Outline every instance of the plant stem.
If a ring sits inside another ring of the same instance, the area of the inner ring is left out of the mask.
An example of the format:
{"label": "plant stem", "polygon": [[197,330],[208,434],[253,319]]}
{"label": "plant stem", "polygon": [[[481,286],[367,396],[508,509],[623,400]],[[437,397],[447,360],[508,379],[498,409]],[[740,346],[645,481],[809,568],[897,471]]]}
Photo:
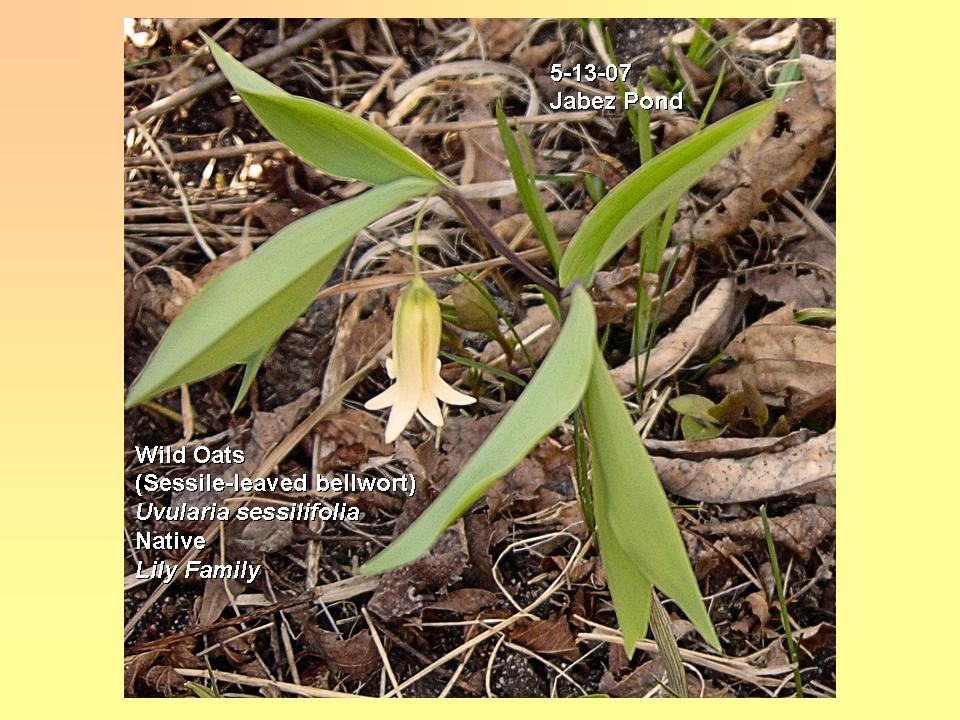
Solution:
{"label": "plant stem", "polygon": [[651,352],[658,327],[665,296],[680,254],[680,247],[678,246],[668,265],[667,270],[661,283],[657,306],[654,315],[653,320],[649,327],[642,373],[638,384],[635,388],[638,402],[642,408],[643,393],[642,389],[645,382]]}
{"label": "plant stem", "polygon": [[428,205],[429,195],[422,204],[416,216],[413,231],[412,249],[413,267],[413,271],[416,277],[420,278],[419,238],[423,220]]}
{"label": "plant stem", "polygon": [[443,188],[438,192],[458,213],[466,224],[476,233],[481,236],[488,245],[503,257],[510,261],[513,266],[537,284],[547,290],[556,297],[560,297],[561,291],[559,285],[510,248],[508,244],[498,237],[476,212],[465,197],[453,188]]}
{"label": "plant stem", "polygon": [[797,646],[793,636],[789,618],[787,611],[780,569],[772,535],[770,532],[765,503],[759,507],[770,560],[775,582],[775,586],[779,604],[782,624],[787,640],[789,654],[793,668],[797,697],[804,697],[799,666],[799,659]]}
{"label": "plant stem", "polygon": [[575,451],[575,477],[577,494],[583,516],[590,534],[594,534],[596,530],[591,486],[588,479],[588,447],[582,415],[582,409],[578,409],[573,413],[574,425]]}
{"label": "plant stem", "polygon": [[669,616],[663,607],[655,590],[651,589],[651,604],[650,623],[656,643],[660,651],[660,655],[666,669],[668,690],[676,697],[687,697],[686,677],[677,643],[671,627]]}

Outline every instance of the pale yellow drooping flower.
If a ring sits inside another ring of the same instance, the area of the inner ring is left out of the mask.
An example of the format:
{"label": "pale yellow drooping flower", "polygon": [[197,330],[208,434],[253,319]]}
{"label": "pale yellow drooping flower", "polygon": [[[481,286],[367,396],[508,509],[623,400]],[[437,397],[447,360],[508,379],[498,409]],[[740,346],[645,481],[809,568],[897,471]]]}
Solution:
{"label": "pale yellow drooping flower", "polygon": [[440,307],[435,294],[418,275],[401,293],[393,322],[392,355],[386,362],[387,373],[395,383],[365,404],[365,408],[373,410],[391,407],[384,440],[391,443],[398,437],[417,411],[433,425],[443,426],[443,418],[438,400],[455,405],[468,405],[476,402],[474,398],[458,392],[444,381],[439,374],[441,363],[437,356],[440,344],[442,323]]}

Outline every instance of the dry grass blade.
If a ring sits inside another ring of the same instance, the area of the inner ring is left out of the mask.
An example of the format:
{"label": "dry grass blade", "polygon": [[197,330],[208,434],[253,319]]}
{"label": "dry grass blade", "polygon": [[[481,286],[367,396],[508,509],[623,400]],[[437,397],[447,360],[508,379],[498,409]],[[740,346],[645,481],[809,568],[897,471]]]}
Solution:
{"label": "dry grass blade", "polygon": [[[743,660],[707,654],[681,648],[680,655],[685,662],[733,677],[762,689],[768,694],[772,695],[769,689],[781,687],[782,683],[779,677],[790,673],[792,669],[789,665],[781,667],[760,669]],[[590,622],[597,630],[579,633],[578,640],[595,641],[622,645],[622,638],[615,630]],[[636,643],[636,649],[657,654],[659,649],[655,641],[641,640]]]}
{"label": "dry grass blade", "polygon": [[215,670],[201,670],[186,668],[173,668],[181,677],[205,679],[212,675],[218,682],[234,683],[239,685],[257,688],[270,688],[281,692],[304,697],[321,698],[355,698],[355,695],[292,683]]}

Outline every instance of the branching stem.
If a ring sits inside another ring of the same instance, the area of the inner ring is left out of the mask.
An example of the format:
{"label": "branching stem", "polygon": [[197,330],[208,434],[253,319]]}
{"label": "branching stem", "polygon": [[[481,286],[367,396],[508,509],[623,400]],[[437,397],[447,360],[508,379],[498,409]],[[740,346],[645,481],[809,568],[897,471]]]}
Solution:
{"label": "branching stem", "polygon": [[525,275],[534,283],[541,286],[559,299],[561,295],[561,290],[558,284],[543,273],[529,262],[520,256],[502,240],[476,212],[465,197],[453,188],[443,188],[439,193],[461,217],[466,224],[477,234],[495,251],[508,260],[514,267]]}

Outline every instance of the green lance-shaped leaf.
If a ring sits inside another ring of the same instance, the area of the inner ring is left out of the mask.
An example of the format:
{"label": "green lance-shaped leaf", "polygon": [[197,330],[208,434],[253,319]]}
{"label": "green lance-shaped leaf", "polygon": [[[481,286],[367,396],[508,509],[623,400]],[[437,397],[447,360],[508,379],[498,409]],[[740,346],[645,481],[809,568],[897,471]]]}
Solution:
{"label": "green lance-shaped leaf", "polygon": [[776,106],[777,100],[766,100],[729,116],[667,150],[646,163],[611,190],[588,215],[564,252],[560,267],[560,284],[565,287],[577,279],[588,284],[594,273],[605,265],[621,248],[645,226],[666,210],[670,203],[700,179],[717,162],[739,145],[764,119]]}
{"label": "green lance-shaped leaf", "polygon": [[[584,410],[590,442],[593,466],[600,471],[603,503],[612,536],[640,574],[675,601],[706,640],[715,648],[720,649],[717,637],[706,610],[677,526],[671,513],[667,498],[648,455],[612,380],[599,348],[594,345],[595,356],[584,400]],[[629,602],[641,603],[640,596],[649,594],[649,587],[644,586],[632,593],[617,592]],[[601,525],[601,548],[603,552],[603,529]],[[617,566],[622,567],[622,561],[614,560]],[[629,581],[629,573],[620,573]],[[640,616],[639,609],[631,611]]]}
{"label": "green lance-shaped leaf", "polygon": [[315,100],[289,94],[234,58],[206,35],[201,33],[226,78],[260,121],[273,136],[306,161],[334,177],[357,180],[374,185],[385,183],[404,177],[419,177],[442,183],[447,182],[423,160],[382,129],[355,116]]}
{"label": "green lance-shaped leaf", "polygon": [[555,269],[559,266],[561,254],[558,241],[541,200],[536,184],[532,158],[522,128],[518,128],[518,134],[523,144],[522,152],[508,124],[499,99],[496,105],[496,116],[499,132],[521,202],[537,233],[546,249]]}
{"label": "green lance-shaped leaf", "polygon": [[285,227],[248,257],[225,270],[194,296],[170,326],[127,396],[126,406],[130,407],[173,387],[205,378],[235,363],[247,362],[262,348],[271,344],[307,307],[332,272],[350,241],[366,225],[410,199],[427,193],[436,183],[425,179],[408,178],[369,190],[361,195],[320,210]]}
{"label": "green lance-shaped leaf", "polygon": [[256,350],[253,355],[246,360],[244,374],[234,402],[231,408],[231,412],[235,413],[239,408],[250,389],[255,378],[262,364],[272,351],[280,337]]}
{"label": "green lance-shaped leaf", "polygon": [[361,572],[369,575],[378,574],[414,561],[426,553],[447,527],[464,513],[496,481],[518,464],[540,440],[560,423],[576,408],[584,393],[593,360],[592,348],[595,341],[596,319],[590,297],[581,286],[573,291],[570,312],[553,347],[536,373],[513,406],[449,485],[421,516],[385,550],[361,567]]}
{"label": "green lance-shaped leaf", "polygon": [[592,470],[592,480],[594,507],[599,545],[605,573],[623,639],[624,649],[628,658],[632,657],[636,642],[646,636],[651,606],[651,583],[626,552],[616,537],[610,524],[610,511],[607,484],[602,467],[596,462],[595,455]]}

